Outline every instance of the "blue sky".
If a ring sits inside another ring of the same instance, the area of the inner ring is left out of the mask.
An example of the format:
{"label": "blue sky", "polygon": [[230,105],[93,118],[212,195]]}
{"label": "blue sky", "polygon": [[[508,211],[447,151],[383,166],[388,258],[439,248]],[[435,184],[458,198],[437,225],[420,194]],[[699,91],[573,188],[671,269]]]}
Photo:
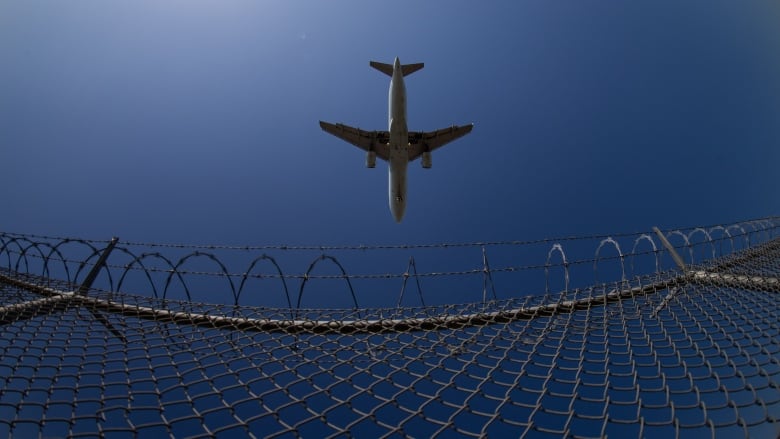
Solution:
{"label": "blue sky", "polygon": [[[780,153],[780,2],[715,0],[421,2],[311,1],[22,1],[0,0],[0,227],[1,231],[128,241],[263,245],[418,244],[448,242],[527,240],[560,236],[604,234],[734,221],[780,214],[777,172]],[[368,67],[369,60],[391,62],[397,55],[404,63],[425,62],[426,68],[407,78],[409,128],[428,131],[454,124],[476,123],[473,133],[434,153],[432,170],[410,165],[408,204],[404,222],[396,224],[387,206],[387,168],[365,169],[363,152],[321,131],[319,119],[370,129],[386,129],[388,77]],[[481,269],[481,247],[382,250],[365,257],[361,250],[337,254],[350,274],[403,273],[412,254],[421,273]],[[421,280],[427,304],[476,302],[482,299],[483,277],[478,271],[475,276]],[[311,281],[301,302],[304,308],[352,308],[343,279]],[[493,274],[499,299],[543,293],[541,269]],[[491,268],[545,264],[551,242],[532,246],[489,248]],[[400,278],[385,280],[352,279],[361,308],[397,304]],[[226,278],[190,276],[194,302],[231,303]],[[241,304],[287,307],[286,297],[263,293],[280,289],[278,279],[251,279]],[[273,252],[286,274],[301,274],[322,252]],[[583,286],[596,280],[590,261],[572,268],[572,286]],[[599,266],[599,281],[617,274],[614,248],[604,249],[613,259]],[[403,305],[418,306],[418,290],[409,282]],[[565,289],[560,266],[554,267],[552,292]],[[105,356],[85,365],[103,368],[85,377],[106,376]],[[288,283],[294,306],[302,287],[296,278]],[[111,262],[119,267],[132,258],[116,249]],[[591,258],[593,247],[582,254],[567,251],[570,260]],[[160,249],[172,260],[191,250]],[[135,285],[147,285],[141,271],[134,271]],[[652,256],[646,256],[642,274],[653,269]],[[126,421],[124,408],[107,413]],[[257,257],[255,253],[237,252],[235,259]],[[184,298],[175,283],[169,297]],[[241,273],[247,265],[233,264],[230,272]],[[274,274],[266,260],[258,272]],[[163,285],[167,270],[153,273]],[[317,274],[338,273],[332,264]],[[207,259],[203,270],[215,270]]]}
{"label": "blue sky", "polygon": [[[0,2],[0,190],[2,230],[101,239],[116,235],[126,240],[239,244],[360,244],[529,239],[565,235],[649,230],[652,225],[664,227],[717,223],[777,214],[780,197],[775,176],[780,156],[780,6],[776,2],[713,1],[559,2],[536,1],[475,3],[260,1]],[[388,78],[368,67],[369,60],[389,62],[397,55],[404,63],[425,62],[426,68],[407,78],[410,129],[431,130],[453,124],[476,123],[472,134],[434,153],[432,170],[410,164],[408,210],[402,224],[395,224],[387,206],[387,172],[384,164],[366,170],[361,151],[319,130],[318,119],[371,129],[386,129]]]}

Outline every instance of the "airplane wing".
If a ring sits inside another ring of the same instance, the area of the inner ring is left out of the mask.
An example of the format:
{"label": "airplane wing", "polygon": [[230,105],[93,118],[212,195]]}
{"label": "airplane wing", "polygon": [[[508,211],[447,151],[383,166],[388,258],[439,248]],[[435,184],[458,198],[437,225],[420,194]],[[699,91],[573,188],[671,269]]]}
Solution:
{"label": "airplane wing", "polygon": [[409,132],[409,147],[408,154],[410,162],[421,156],[423,152],[429,152],[434,150],[471,132],[473,128],[473,124],[461,126],[454,126],[431,132]]}
{"label": "airplane wing", "polygon": [[365,151],[374,151],[378,157],[386,161],[389,159],[389,150],[388,146],[389,138],[389,132],[385,131],[366,131],[341,124],[331,124],[326,122],[320,121],[320,125],[323,130],[347,142],[352,144]]}

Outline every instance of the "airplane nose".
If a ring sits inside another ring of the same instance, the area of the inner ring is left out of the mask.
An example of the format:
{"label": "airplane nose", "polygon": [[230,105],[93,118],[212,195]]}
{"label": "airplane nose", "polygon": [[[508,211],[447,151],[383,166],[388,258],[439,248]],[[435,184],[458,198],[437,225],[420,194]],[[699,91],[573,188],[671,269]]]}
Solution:
{"label": "airplane nose", "polygon": [[397,56],[394,61],[394,67],[399,68],[401,64],[399,59]]}
{"label": "airplane nose", "polygon": [[401,222],[405,212],[405,203],[399,200],[395,200],[391,203],[390,208],[391,212],[396,222],[399,223]]}

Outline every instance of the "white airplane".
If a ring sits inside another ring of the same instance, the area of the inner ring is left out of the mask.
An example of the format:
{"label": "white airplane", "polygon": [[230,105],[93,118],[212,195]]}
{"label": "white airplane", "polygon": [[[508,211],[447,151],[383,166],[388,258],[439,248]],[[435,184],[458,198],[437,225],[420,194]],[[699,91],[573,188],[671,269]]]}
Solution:
{"label": "white airplane", "polygon": [[407,126],[406,97],[404,77],[424,67],[423,63],[402,65],[397,57],[392,65],[371,61],[369,65],[391,77],[389,92],[389,124],[388,131],[366,131],[341,124],[331,124],[320,120],[320,125],[323,130],[348,142],[367,152],[366,166],[374,169],[377,156],[389,163],[389,205],[396,222],[400,222],[405,212],[407,187],[406,176],[408,163],[422,156],[422,168],[429,169],[432,165],[431,152],[440,147],[472,131],[473,125],[455,126],[431,132],[409,131]]}

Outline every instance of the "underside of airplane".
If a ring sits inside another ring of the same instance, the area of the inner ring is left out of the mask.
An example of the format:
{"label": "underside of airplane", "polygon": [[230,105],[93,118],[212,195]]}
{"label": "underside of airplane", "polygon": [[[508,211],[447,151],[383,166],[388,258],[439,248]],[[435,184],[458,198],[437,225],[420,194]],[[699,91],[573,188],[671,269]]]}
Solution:
{"label": "underside of airplane", "polygon": [[453,126],[429,132],[409,131],[407,127],[406,114],[406,94],[404,77],[423,68],[423,63],[402,65],[397,57],[393,65],[371,61],[370,66],[390,76],[388,131],[368,131],[338,123],[336,124],[320,121],[320,125],[323,130],[365,151],[366,155],[366,167],[375,168],[377,157],[389,163],[389,201],[390,209],[396,221],[400,222],[404,214],[406,203],[406,171],[408,163],[421,157],[422,168],[428,169],[432,167],[432,152],[444,145],[471,132],[474,125]]}

